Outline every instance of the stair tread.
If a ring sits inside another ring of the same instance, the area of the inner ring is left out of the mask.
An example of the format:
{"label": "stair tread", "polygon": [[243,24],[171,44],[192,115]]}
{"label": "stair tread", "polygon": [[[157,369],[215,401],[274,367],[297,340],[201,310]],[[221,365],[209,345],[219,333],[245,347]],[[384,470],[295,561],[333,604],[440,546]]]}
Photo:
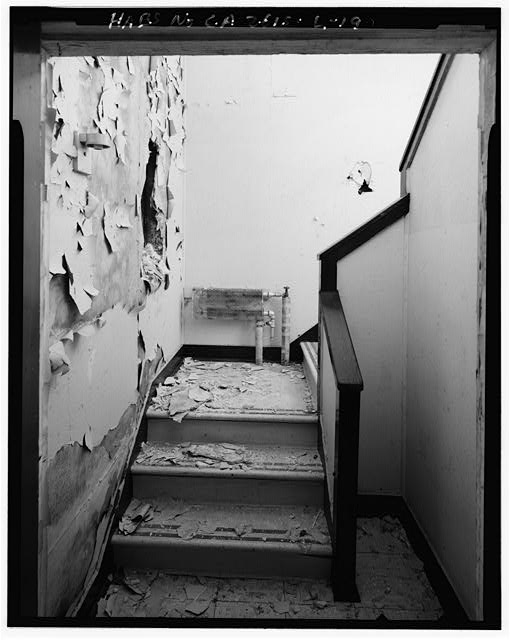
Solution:
{"label": "stair tread", "polygon": [[311,415],[315,413],[310,391],[301,365],[297,363],[283,365],[276,363],[264,363],[258,366],[252,363],[230,362],[210,362],[186,358],[176,375],[171,377],[158,386],[156,396],[150,401],[149,412],[169,410],[176,413],[185,414],[189,417],[196,414],[233,413],[242,415],[246,413]]}
{"label": "stair tread", "polygon": [[176,474],[202,473],[211,474],[247,476],[254,475],[258,477],[277,474],[282,477],[307,477],[321,480],[324,476],[321,461],[316,448],[294,446],[264,445],[249,444],[243,445],[224,443],[171,443],[152,441],[143,444],[132,468],[134,474],[148,472],[155,468]]}
{"label": "stair tread", "polygon": [[[153,508],[152,519],[141,523],[134,532],[127,536],[119,531],[114,535],[113,544],[127,544],[147,538],[159,538],[170,542],[195,544],[199,542],[203,544],[240,545],[248,547],[255,545],[274,544],[297,550],[312,547],[316,550],[320,548],[325,553],[330,553],[331,546],[326,522],[322,508],[299,505],[245,505],[222,503],[197,504],[180,500],[174,500],[166,496],[159,496],[150,501]],[[126,512],[136,509],[142,502],[133,498]]]}
{"label": "stair tread", "polygon": [[[315,409],[303,411],[299,410],[279,409],[270,409],[266,410],[260,409],[245,409],[241,410],[233,409],[228,409],[216,410],[205,408],[201,408],[187,414],[182,420],[182,422],[193,420],[199,421],[218,420],[261,422],[288,422],[317,423],[318,419],[318,415]],[[152,406],[147,409],[146,414],[148,419],[162,419],[173,420],[166,410]]]}

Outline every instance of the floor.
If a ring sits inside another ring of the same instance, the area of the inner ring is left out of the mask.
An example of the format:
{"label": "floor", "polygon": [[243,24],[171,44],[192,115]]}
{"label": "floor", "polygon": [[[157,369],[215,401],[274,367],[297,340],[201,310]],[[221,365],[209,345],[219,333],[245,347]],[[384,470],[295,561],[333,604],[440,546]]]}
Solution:
{"label": "floor", "polygon": [[157,392],[150,405],[149,410],[168,413],[175,420],[180,421],[190,412],[201,413],[222,412],[262,413],[307,414],[315,411],[314,403],[301,365],[296,363],[285,365],[265,362],[261,365],[237,362],[216,362],[195,360],[187,357],[175,376],[168,377],[157,387]]}
{"label": "floor", "polygon": [[276,579],[247,579],[173,575],[164,572],[125,570],[117,575],[110,575],[106,595],[98,602],[97,617],[123,617],[218,619],[345,620],[436,621],[442,614],[441,606],[427,579],[422,563],[412,549],[400,521],[391,516],[379,518],[358,518],[357,584],[361,600],[357,603],[335,603],[329,584],[324,580]]}

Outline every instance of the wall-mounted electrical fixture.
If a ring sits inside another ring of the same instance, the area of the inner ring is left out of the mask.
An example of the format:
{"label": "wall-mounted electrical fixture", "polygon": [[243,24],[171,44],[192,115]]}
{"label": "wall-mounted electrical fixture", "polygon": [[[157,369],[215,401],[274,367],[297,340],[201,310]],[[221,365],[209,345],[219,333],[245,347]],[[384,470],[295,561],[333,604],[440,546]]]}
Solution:
{"label": "wall-mounted electrical fixture", "polygon": [[82,133],[75,132],[75,146],[77,150],[77,155],[73,160],[73,167],[74,171],[88,175],[92,173],[91,149],[101,150],[111,147],[110,138],[106,135],[98,132]]}

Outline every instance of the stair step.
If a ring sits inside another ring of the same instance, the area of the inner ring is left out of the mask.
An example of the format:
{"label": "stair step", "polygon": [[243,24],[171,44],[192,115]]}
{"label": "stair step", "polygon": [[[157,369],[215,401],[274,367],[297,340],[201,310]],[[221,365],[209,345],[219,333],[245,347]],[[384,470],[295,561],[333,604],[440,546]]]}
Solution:
{"label": "stair step", "polygon": [[131,470],[133,481],[133,497],[144,499],[160,495],[200,502],[234,502],[254,504],[292,504],[321,505],[324,497],[324,475],[317,449],[293,447],[220,444],[180,443],[181,444],[150,442],[144,444]]}
{"label": "stair step", "polygon": [[248,504],[292,504],[301,503],[311,505],[321,505],[324,497],[324,485],[322,476],[307,478],[300,477],[288,478],[276,473],[268,472],[258,477],[248,473],[229,473],[207,470],[201,475],[194,470],[184,469],[172,469],[140,466],[133,470],[133,495],[141,499],[162,495],[189,500],[194,499],[201,502],[214,502],[222,500],[236,503],[241,502]]}
{"label": "stair step", "polygon": [[275,506],[255,506],[242,504],[194,504],[189,502],[160,499],[155,507],[160,509],[149,522],[143,522],[131,536],[117,533],[111,538],[116,565],[132,568],[162,569],[177,574],[210,575],[240,577],[245,576],[270,577],[329,577],[331,562],[331,548],[326,522],[321,508],[297,505]]}
{"label": "stair step", "polygon": [[227,413],[211,412],[191,413],[179,423],[170,418],[166,413],[150,410],[147,413],[148,426],[147,439],[151,441],[174,442],[192,441],[197,442],[225,442],[247,444],[264,444],[313,447],[317,446],[318,422],[317,413]]}

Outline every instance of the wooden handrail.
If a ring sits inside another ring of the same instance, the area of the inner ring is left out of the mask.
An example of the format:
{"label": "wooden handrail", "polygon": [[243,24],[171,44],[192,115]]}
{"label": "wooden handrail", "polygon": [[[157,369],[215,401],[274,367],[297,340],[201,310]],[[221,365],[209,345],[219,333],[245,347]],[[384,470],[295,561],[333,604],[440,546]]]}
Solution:
{"label": "wooden handrail", "polygon": [[406,194],[387,207],[371,219],[337,242],[321,252],[317,258],[322,262],[336,262],[350,253],[409,212],[410,198],[410,194]]}
{"label": "wooden handrail", "polygon": [[[359,594],[356,585],[356,511],[358,472],[360,400],[363,382],[338,291],[325,291],[319,293],[319,326],[324,328],[325,339],[321,339],[321,334],[319,330],[319,373],[322,372],[321,361],[324,353],[329,354],[336,386],[335,399],[334,450],[328,464],[332,464],[333,479],[332,512],[328,512],[330,500],[326,482],[325,510],[329,513],[328,523],[332,541],[333,554],[331,572],[331,582],[335,600],[359,601]],[[323,380],[319,374],[319,409],[322,421],[322,413],[320,387]]]}
{"label": "wooden handrail", "polygon": [[344,386],[356,387],[361,391],[363,387],[363,381],[350,334],[339,295],[337,291],[327,291],[319,293],[320,307],[329,351],[337,387]]}

